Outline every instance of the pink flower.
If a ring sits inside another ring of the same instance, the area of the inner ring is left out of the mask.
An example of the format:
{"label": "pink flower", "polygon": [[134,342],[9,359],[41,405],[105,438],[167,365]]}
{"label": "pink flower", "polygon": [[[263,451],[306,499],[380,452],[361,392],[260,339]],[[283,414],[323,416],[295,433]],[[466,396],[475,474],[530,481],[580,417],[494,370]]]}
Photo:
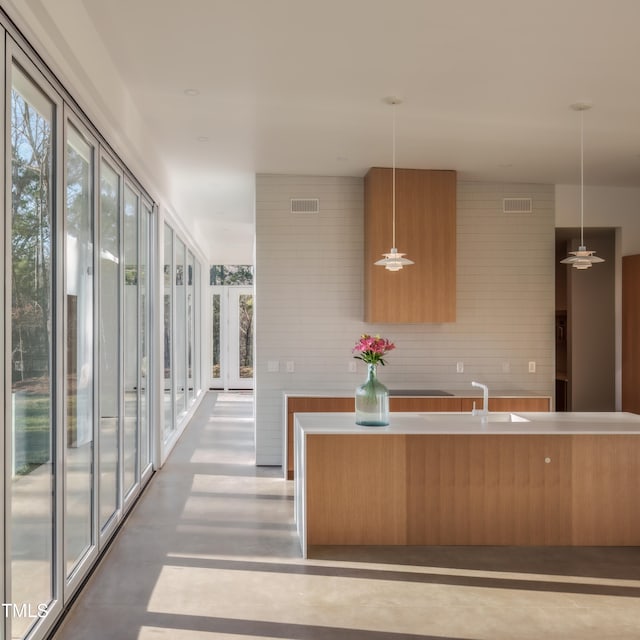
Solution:
{"label": "pink flower", "polygon": [[367,334],[363,334],[352,350],[355,354],[354,358],[360,359],[369,364],[379,364],[384,365],[386,364],[383,358],[389,351],[395,349],[395,345],[387,339],[381,338],[378,334],[374,337]]}

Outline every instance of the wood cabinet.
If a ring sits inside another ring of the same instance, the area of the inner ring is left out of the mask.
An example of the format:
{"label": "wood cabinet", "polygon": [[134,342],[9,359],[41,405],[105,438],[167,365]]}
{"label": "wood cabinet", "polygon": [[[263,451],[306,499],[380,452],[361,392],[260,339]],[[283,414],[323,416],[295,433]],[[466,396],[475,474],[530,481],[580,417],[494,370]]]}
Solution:
{"label": "wood cabinet", "polygon": [[640,491],[640,438],[636,435],[429,435],[374,434],[370,435],[309,434],[306,447],[306,541],[308,545],[591,545],[640,546],[640,512],[637,508],[637,496]]}
{"label": "wood cabinet", "polygon": [[373,264],[391,249],[392,237],[392,169],[375,167],[365,175],[365,321],[391,323],[431,323],[454,322],[456,318],[456,171],[396,169],[396,244],[399,251],[416,263],[394,273]]}
{"label": "wood cabinet", "polygon": [[542,436],[446,436],[407,436],[407,512],[412,515],[407,520],[407,544],[502,545],[567,545],[571,540],[570,505],[571,464],[570,437]]}
{"label": "wood cabinet", "polygon": [[[291,481],[294,477],[294,458],[293,441],[294,413],[321,412],[355,412],[354,397],[337,397],[285,396],[286,434],[284,463],[285,467],[285,477]],[[482,397],[432,396],[390,396],[390,412],[471,412],[474,401],[478,409],[482,409]],[[551,398],[541,396],[539,397],[499,397],[489,398],[489,410],[494,411],[551,411]]]}
{"label": "wood cabinet", "polygon": [[[551,410],[551,397],[538,397],[532,396],[530,397],[489,397],[489,411],[500,412],[515,412],[519,411],[532,412],[547,412]],[[482,397],[466,397],[461,399],[461,412],[467,412],[472,411],[475,402],[476,409],[482,409],[483,401]]]}

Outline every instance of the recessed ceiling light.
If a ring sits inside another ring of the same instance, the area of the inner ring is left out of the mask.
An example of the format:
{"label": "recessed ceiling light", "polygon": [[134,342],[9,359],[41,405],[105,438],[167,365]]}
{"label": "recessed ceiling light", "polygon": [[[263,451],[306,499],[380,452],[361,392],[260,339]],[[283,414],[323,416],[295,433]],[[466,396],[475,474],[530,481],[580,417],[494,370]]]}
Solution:
{"label": "recessed ceiling light", "polygon": [[193,97],[199,95],[200,92],[196,89],[190,88],[186,89],[185,88],[184,93],[185,95]]}

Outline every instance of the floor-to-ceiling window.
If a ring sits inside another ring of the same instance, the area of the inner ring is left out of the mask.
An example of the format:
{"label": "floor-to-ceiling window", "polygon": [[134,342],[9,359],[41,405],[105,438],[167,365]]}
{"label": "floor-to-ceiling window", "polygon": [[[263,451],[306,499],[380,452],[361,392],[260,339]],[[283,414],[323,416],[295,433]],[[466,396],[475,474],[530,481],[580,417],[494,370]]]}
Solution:
{"label": "floor-to-ceiling window", "polygon": [[187,386],[187,407],[190,407],[195,398],[194,377],[194,341],[195,329],[194,298],[195,260],[192,251],[187,251],[186,290],[186,350],[187,364],[186,368]]}
{"label": "floor-to-ceiling window", "polygon": [[165,428],[173,432],[183,425],[202,388],[199,363],[200,263],[191,244],[165,225],[165,296],[159,297],[162,276],[159,255],[159,208],[62,86],[22,40],[20,46],[8,36],[5,49],[8,63],[0,66],[0,77],[4,77],[5,125],[0,134],[4,147],[4,225],[1,234],[5,250],[0,272],[7,298],[2,316],[5,350],[0,376],[4,397],[4,468],[0,536],[3,559],[3,614],[0,620],[0,638],[43,638],[76,592],[152,472],[162,440],[162,390],[161,386],[163,309],[165,313]]}
{"label": "floor-to-ceiling window", "polygon": [[163,280],[164,284],[163,291],[163,357],[164,399],[163,403],[164,409],[164,434],[165,440],[175,430],[174,403],[174,380],[173,369],[174,365],[173,348],[173,231],[169,225],[165,223],[164,228],[164,257]]}
{"label": "floor-to-ceiling window", "polygon": [[110,159],[103,157],[100,166],[100,238],[99,289],[100,293],[99,318],[99,356],[100,360],[99,409],[100,414],[99,429],[99,478],[100,530],[106,530],[120,507],[120,483],[119,479],[120,459],[119,433],[120,429],[120,325],[120,228],[121,206],[121,176]]}
{"label": "floor-to-ceiling window", "polygon": [[164,348],[164,440],[168,441],[184,421],[202,388],[202,383],[200,378],[199,353],[200,344],[196,337],[200,326],[196,316],[201,310],[199,295],[201,283],[201,267],[192,250],[171,226],[165,222],[164,229]]}
{"label": "floor-to-ceiling window", "polygon": [[139,418],[140,428],[140,455],[141,477],[150,469],[153,461],[153,436],[150,421],[152,407],[151,403],[152,399],[149,386],[150,382],[150,369],[153,363],[153,355],[150,348],[151,330],[151,310],[150,303],[152,299],[151,291],[150,262],[152,258],[153,210],[151,203],[143,199],[140,219],[139,268],[138,273],[139,307],[138,321],[139,325],[139,352],[140,364],[139,368],[140,384],[139,402],[140,406]]}
{"label": "floor-to-ceiling window", "polygon": [[66,580],[71,578],[83,559],[96,543],[94,527],[94,351],[95,347],[94,334],[94,184],[96,149],[96,141],[74,120],[67,119],[65,123],[65,271],[65,315],[66,349],[64,362],[65,376],[65,412],[66,420],[64,469],[65,473],[64,494],[64,528]]}
{"label": "floor-to-ceiling window", "polygon": [[139,378],[138,346],[139,330],[138,324],[139,310],[139,282],[138,278],[139,268],[139,196],[130,186],[126,184],[124,196],[123,260],[124,264],[124,295],[123,299],[124,311],[123,336],[124,344],[123,356],[124,360],[124,419],[123,442],[123,461],[124,493],[125,497],[133,490],[139,477],[138,456],[138,414],[139,408],[138,395],[140,383]]}
{"label": "floor-to-ceiling window", "polygon": [[[10,123],[11,261],[10,285],[11,289],[11,439],[9,500],[9,602],[27,606],[33,611],[38,611],[38,606],[48,607],[57,596],[55,577],[55,503],[57,474],[56,419],[57,367],[61,350],[57,312],[59,303],[53,296],[57,255],[55,213],[55,187],[58,170],[54,143],[59,133],[58,126],[60,105],[54,96],[46,91],[46,82],[31,68],[28,73],[15,62],[10,65]],[[22,638],[37,619],[19,613],[10,617],[11,637]]]}
{"label": "floor-to-ceiling window", "polygon": [[186,395],[187,324],[186,319],[186,262],[185,245],[180,238],[176,236],[175,243],[175,384],[176,420],[181,420],[187,410]]}

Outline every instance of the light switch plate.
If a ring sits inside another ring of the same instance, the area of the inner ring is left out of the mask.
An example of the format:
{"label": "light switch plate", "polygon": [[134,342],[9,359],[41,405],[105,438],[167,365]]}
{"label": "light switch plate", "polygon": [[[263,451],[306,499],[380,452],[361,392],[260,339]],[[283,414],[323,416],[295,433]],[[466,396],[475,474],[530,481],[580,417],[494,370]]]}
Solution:
{"label": "light switch plate", "polygon": [[289,373],[291,373],[295,371],[295,366],[294,361],[287,361],[286,364],[286,371]]}
{"label": "light switch plate", "polygon": [[528,364],[528,369],[529,373],[535,373],[536,371],[536,362],[534,361],[530,361]]}
{"label": "light switch plate", "polygon": [[279,361],[268,361],[267,364],[267,371],[270,372],[278,372],[279,370]]}
{"label": "light switch plate", "polygon": [[463,373],[464,371],[464,363],[462,362],[457,362],[456,367],[456,372],[459,373]]}

